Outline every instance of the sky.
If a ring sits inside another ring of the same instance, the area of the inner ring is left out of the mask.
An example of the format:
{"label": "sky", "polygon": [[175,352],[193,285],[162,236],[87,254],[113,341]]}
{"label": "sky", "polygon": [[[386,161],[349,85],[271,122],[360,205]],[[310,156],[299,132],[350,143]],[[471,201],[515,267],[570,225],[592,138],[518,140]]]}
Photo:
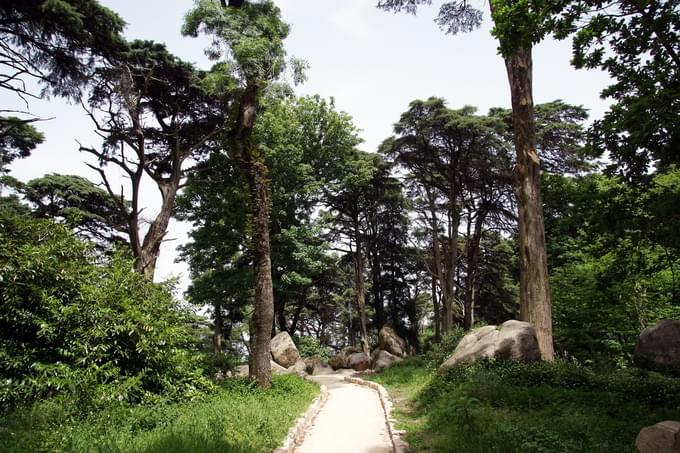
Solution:
{"label": "sky", "polygon": [[[391,134],[393,125],[411,101],[436,96],[446,99],[451,108],[474,105],[484,114],[491,107],[510,107],[510,95],[503,61],[497,53],[497,45],[490,33],[488,6],[484,0],[471,0],[486,12],[484,25],[475,32],[456,36],[444,35],[433,22],[440,1],[434,0],[432,7],[422,7],[417,16],[384,12],[375,8],[376,0],[276,0],[285,21],[291,25],[291,32],[285,44],[289,56],[306,60],[310,66],[307,82],[295,89],[299,95],[318,94],[326,98],[334,97],[337,108],[350,114],[361,131],[364,151],[375,151],[380,143]],[[41,101],[30,101],[30,112],[50,120],[36,123],[47,139],[29,158],[16,161],[11,168],[13,176],[25,182],[48,173],[79,174],[99,183],[95,172],[84,165],[87,155],[78,152],[78,143],[96,148],[102,141],[93,133],[93,126],[80,106],[68,104],[59,98]],[[592,120],[602,116],[608,104],[598,96],[609,83],[607,75],[595,70],[577,71],[570,66],[570,42],[547,39],[534,48],[534,101],[540,103],[560,99],[589,109]],[[102,4],[116,11],[128,24],[125,32],[127,39],[147,39],[165,43],[171,52],[201,68],[209,68],[211,64],[202,51],[207,47],[208,39],[182,37],[180,31],[184,16],[193,4],[193,0],[99,0]],[[186,241],[190,225],[173,222],[161,252],[156,273],[157,280],[175,276],[180,278],[180,293],[189,283],[186,263],[175,263],[176,247]],[[143,194],[147,215],[157,212],[160,198],[151,184],[146,184]],[[0,101],[4,107],[24,110],[26,106],[9,93],[0,93]]]}

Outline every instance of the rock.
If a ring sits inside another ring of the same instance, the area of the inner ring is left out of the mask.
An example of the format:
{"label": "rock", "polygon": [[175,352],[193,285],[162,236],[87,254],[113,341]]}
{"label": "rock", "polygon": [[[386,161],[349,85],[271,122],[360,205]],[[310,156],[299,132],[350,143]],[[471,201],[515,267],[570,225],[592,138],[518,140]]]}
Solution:
{"label": "rock", "polygon": [[312,375],[316,376],[321,375],[328,375],[333,373],[333,369],[329,366],[327,364],[321,363],[317,366],[315,366],[314,371],[313,369]]}
{"label": "rock", "polygon": [[242,366],[237,366],[235,370],[235,376],[238,377],[248,377],[249,375],[249,366],[247,365],[240,365]]}
{"label": "rock", "polygon": [[309,374],[313,374],[315,368],[321,364],[322,362],[320,356],[316,355],[309,357],[307,357],[303,359],[306,367],[306,372]]}
{"label": "rock", "polygon": [[350,368],[358,371],[362,371],[366,370],[370,368],[370,360],[367,354],[360,352],[349,355],[346,368]]}
{"label": "rock", "polygon": [[286,331],[278,333],[275,337],[271,339],[271,346],[270,346],[272,357],[276,363],[285,368],[292,366],[300,359],[300,355],[296,347],[289,334]]}
{"label": "rock", "polygon": [[644,329],[641,333],[634,352],[634,361],[640,366],[648,368],[664,370],[673,369],[680,369],[680,321],[676,320],[662,320],[654,326]]}
{"label": "rock", "polygon": [[304,377],[307,373],[306,368],[307,368],[306,363],[302,360],[298,360],[296,363],[287,369],[287,372],[293,374]]}
{"label": "rock", "polygon": [[284,367],[272,360],[270,360],[270,363],[272,374],[287,374],[288,372],[287,368]]}
{"label": "rock", "polygon": [[635,445],[640,453],[680,453],[680,422],[674,421],[663,421],[652,426],[646,427],[641,430],[636,438]]}
{"label": "rock", "polygon": [[404,357],[406,354],[406,341],[399,337],[393,329],[385,325],[379,332],[378,344],[378,348],[399,357]]}
{"label": "rock", "polygon": [[[237,377],[249,377],[249,365],[242,365],[237,367],[236,366],[235,375]],[[271,359],[270,362],[271,369],[273,374],[287,374],[287,369],[279,365]]]}
{"label": "rock", "polygon": [[377,349],[373,351],[371,358],[371,368],[377,371],[386,368],[390,367],[396,363],[401,362],[403,359],[388,352],[380,349]]}
{"label": "rock", "polygon": [[535,331],[532,325],[526,322],[510,320],[499,326],[486,326],[472,331],[463,337],[452,355],[439,368],[440,372],[464,362],[473,362],[482,358],[495,358],[505,360],[513,360],[527,362],[540,360],[541,356]]}
{"label": "rock", "polygon": [[351,354],[362,352],[354,347],[349,346],[342,349],[338,354],[334,356],[329,359],[328,364],[335,370],[343,368],[349,368],[348,359]]}

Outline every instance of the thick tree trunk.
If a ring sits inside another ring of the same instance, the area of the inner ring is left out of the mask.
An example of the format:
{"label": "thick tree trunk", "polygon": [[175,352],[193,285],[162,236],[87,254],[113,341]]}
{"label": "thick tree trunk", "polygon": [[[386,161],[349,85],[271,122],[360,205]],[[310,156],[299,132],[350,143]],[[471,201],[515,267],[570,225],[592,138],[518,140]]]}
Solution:
{"label": "thick tree trunk", "polygon": [[[428,201],[430,210],[431,220],[430,218],[432,235],[434,268],[441,292],[440,304],[441,310],[439,313],[442,329],[442,333],[445,334],[451,330],[452,325],[452,321],[447,323],[447,319],[452,319],[451,285],[448,284],[448,278],[450,278],[445,271],[441,255],[441,246],[438,231],[438,224],[436,214],[436,208],[433,196],[428,191]],[[447,259],[447,264],[450,262]]]}
{"label": "thick tree trunk", "polygon": [[467,257],[468,265],[466,281],[466,288],[464,304],[464,314],[463,327],[466,331],[471,329],[474,323],[474,310],[477,286],[477,278],[479,258],[479,252],[482,230],[483,216],[478,212],[474,231],[471,237],[468,231]]}
{"label": "thick tree trunk", "polygon": [[440,311],[440,307],[439,300],[437,296],[437,287],[436,280],[433,275],[432,280],[432,289],[431,287],[432,295],[433,306],[434,318],[434,341],[438,344],[441,340],[441,328]]}
{"label": "thick tree trunk", "polygon": [[443,292],[449,296],[442,298],[442,304],[443,312],[442,316],[443,330],[443,334],[452,331],[454,318],[453,312],[454,290],[454,284],[458,261],[458,230],[460,222],[460,218],[456,209],[455,202],[451,202],[451,211],[449,212],[448,229],[449,238],[445,243],[445,267],[443,272],[444,280],[442,287]]}
{"label": "thick tree trunk", "polygon": [[360,339],[363,352],[368,355],[370,354],[368,342],[367,329],[367,320],[365,306],[364,270],[364,260],[361,240],[360,237],[359,222],[358,217],[355,216],[354,223],[355,221],[354,230],[356,247],[355,250],[355,277],[356,299],[356,303],[359,315],[360,329]]}
{"label": "thick tree trunk", "polygon": [[253,260],[255,279],[255,294],[254,309],[250,324],[250,342],[249,371],[250,377],[256,379],[262,388],[268,388],[271,384],[270,345],[271,333],[274,317],[273,290],[271,268],[269,228],[269,214],[270,208],[267,169],[262,157],[253,143],[252,136],[253,127],[258,107],[259,84],[250,82],[246,86],[240,102],[238,119],[230,135],[232,155],[239,163],[248,183],[249,195],[249,208],[251,227],[251,242],[250,246]]}
{"label": "thick tree trunk", "polygon": [[151,224],[147,232],[135,258],[135,270],[145,276],[149,281],[153,281],[157,260],[160,253],[160,248],[164,240],[171,217],[179,185],[179,179],[176,181],[172,181],[159,186],[162,194],[162,205],[159,213]]}
{"label": "thick tree trunk", "polygon": [[221,307],[217,304],[214,308],[214,322],[213,345],[213,350],[215,354],[220,354],[223,350],[222,344],[223,318],[221,312]]}
{"label": "thick tree trunk", "polygon": [[535,146],[535,125],[532,90],[532,61],[531,48],[521,48],[514,55],[504,58],[511,90],[514,138],[517,156],[515,192],[519,210],[520,289],[520,319],[532,323],[536,330],[540,347],[544,360],[552,360],[554,356],[552,330],[552,320],[542,204],[539,158]]}

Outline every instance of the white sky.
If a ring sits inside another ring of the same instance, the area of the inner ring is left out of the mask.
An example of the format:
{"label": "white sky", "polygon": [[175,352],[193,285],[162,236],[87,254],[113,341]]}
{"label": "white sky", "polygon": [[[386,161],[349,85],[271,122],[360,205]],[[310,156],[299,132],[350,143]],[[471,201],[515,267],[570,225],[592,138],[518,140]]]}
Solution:
{"label": "white sky", "polygon": [[[285,20],[293,26],[286,45],[289,55],[309,61],[308,82],[297,89],[298,94],[319,94],[324,97],[334,97],[338,108],[352,115],[362,134],[365,151],[375,151],[380,142],[391,134],[392,125],[412,100],[438,96],[447,99],[450,107],[477,106],[482,114],[492,107],[510,107],[510,98],[504,65],[496,50],[496,44],[489,32],[489,22],[473,33],[455,36],[444,35],[433,22],[439,2],[435,1],[432,7],[423,7],[418,16],[388,13],[375,9],[376,0],[277,0]],[[11,175],[25,181],[49,173],[80,174],[97,181],[97,175],[82,163],[86,156],[78,152],[77,140],[85,145],[98,146],[101,142],[92,132],[92,125],[79,106],[71,106],[58,99],[30,102],[30,111],[42,117],[54,119],[36,125],[46,136],[46,141],[29,158],[14,162]],[[546,40],[534,49],[534,95],[536,104],[559,99],[588,108],[592,119],[599,118],[608,105],[599,98],[599,93],[608,83],[607,75],[597,71],[576,71],[570,67],[570,43]],[[193,4],[193,0],[99,0],[118,13],[127,21],[126,36],[130,39],[148,39],[166,43],[171,52],[204,68],[211,66],[203,53],[207,40],[182,37],[179,31],[184,15]],[[188,227],[174,222],[167,237],[177,239],[164,244],[156,273],[158,279],[179,274],[182,290],[188,285],[188,269],[184,263],[174,263],[176,246],[185,241]],[[148,216],[157,210],[159,198],[151,187],[145,193]],[[3,108],[26,108],[8,93],[0,93]],[[474,0],[487,11],[483,0]]]}

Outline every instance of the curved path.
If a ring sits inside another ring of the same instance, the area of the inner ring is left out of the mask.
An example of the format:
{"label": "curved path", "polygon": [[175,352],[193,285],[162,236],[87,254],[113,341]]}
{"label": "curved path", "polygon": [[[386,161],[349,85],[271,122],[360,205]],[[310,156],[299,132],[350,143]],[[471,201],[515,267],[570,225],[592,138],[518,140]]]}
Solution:
{"label": "curved path", "polygon": [[329,393],[327,400],[312,424],[306,431],[302,444],[294,449],[295,453],[387,453],[393,451],[392,444],[388,433],[385,416],[379,397],[376,391],[367,387],[349,383],[344,381],[344,375],[328,375],[315,376],[311,379],[320,384],[326,385]]}

